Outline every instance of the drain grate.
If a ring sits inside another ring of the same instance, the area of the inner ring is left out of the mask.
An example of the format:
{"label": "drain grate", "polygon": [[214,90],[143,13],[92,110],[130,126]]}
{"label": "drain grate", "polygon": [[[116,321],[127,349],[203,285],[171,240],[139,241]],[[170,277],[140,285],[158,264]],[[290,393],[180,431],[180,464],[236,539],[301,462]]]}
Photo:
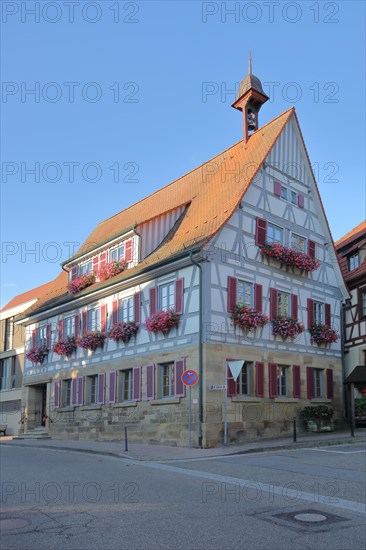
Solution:
{"label": "drain grate", "polygon": [[296,523],[296,524],[301,525],[313,526],[326,525],[342,521],[347,521],[347,518],[342,517],[332,514],[325,512],[321,512],[317,510],[311,509],[306,509],[308,510],[303,510],[286,513],[276,514],[274,517]]}

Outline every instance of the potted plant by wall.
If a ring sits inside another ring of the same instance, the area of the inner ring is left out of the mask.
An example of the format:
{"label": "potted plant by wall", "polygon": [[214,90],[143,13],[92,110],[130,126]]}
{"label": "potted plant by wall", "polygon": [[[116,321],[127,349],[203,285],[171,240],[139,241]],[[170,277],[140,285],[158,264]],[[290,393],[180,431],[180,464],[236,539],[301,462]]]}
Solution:
{"label": "potted plant by wall", "polygon": [[232,323],[235,327],[239,327],[243,330],[250,332],[253,332],[256,328],[260,328],[264,327],[269,320],[268,316],[260,312],[258,312],[243,304],[239,302],[235,307],[232,313],[231,317]]}
{"label": "potted plant by wall", "polygon": [[86,350],[95,351],[99,347],[103,347],[106,338],[106,334],[102,332],[98,331],[90,331],[85,334],[77,339],[77,346]]}
{"label": "potted plant by wall", "polygon": [[114,323],[111,329],[108,333],[109,338],[117,342],[120,341],[127,343],[131,338],[131,337],[136,335],[139,329],[139,327],[136,323],[132,322],[117,322],[119,323]]}
{"label": "potted plant by wall", "polygon": [[53,352],[54,352],[61,356],[65,356],[69,357],[75,352],[77,347],[75,337],[74,336],[70,336],[61,339],[53,345]]}
{"label": "potted plant by wall", "polygon": [[42,346],[32,348],[26,355],[27,359],[31,361],[36,364],[42,364],[49,351],[49,350],[46,345],[40,345]]}
{"label": "potted plant by wall", "polygon": [[330,432],[334,430],[334,425],[333,421],[334,411],[332,407],[322,404],[323,405],[307,406],[300,412],[300,416],[304,421],[307,431],[316,432]]}
{"label": "potted plant by wall", "polygon": [[324,324],[314,324],[309,330],[311,337],[311,344],[315,343],[319,346],[323,344],[329,344],[337,342],[339,338],[339,335],[337,331],[329,326]]}
{"label": "potted plant by wall", "polygon": [[283,340],[289,339],[293,339],[304,331],[304,325],[296,319],[291,317],[283,316],[279,316],[278,318],[272,321],[272,334],[275,335],[281,336]]}
{"label": "potted plant by wall", "polygon": [[156,334],[160,333],[165,335],[168,334],[171,329],[179,325],[179,315],[172,309],[165,311],[161,310],[153,314],[145,320],[145,327],[148,332]]}

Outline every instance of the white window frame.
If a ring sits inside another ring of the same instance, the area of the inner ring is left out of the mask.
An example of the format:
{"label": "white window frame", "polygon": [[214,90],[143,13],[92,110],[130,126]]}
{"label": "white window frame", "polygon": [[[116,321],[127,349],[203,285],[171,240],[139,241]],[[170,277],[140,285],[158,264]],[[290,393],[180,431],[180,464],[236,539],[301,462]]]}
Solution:
{"label": "white window frame", "polygon": [[99,306],[95,306],[97,307],[90,308],[87,312],[87,323],[88,331],[100,331],[101,329],[101,310]]}
{"label": "white window frame", "polygon": [[93,262],[90,258],[90,260],[84,262],[79,265],[79,271],[78,276],[85,275],[89,273],[93,270]]}
{"label": "white window frame", "polygon": [[109,250],[108,253],[109,262],[116,261],[120,261],[125,259],[125,251],[126,253],[125,245],[126,241],[123,241]]}
{"label": "white window frame", "polygon": [[[247,396],[251,395],[251,382],[252,366],[253,366],[251,362],[247,362],[245,361],[239,374],[237,381],[237,395]],[[243,391],[243,385],[246,385],[247,391]]]}
{"label": "white window frame", "polygon": [[6,359],[2,359],[0,365],[1,369],[0,376],[0,390],[3,391],[10,390],[9,385],[11,369],[11,359],[13,358],[4,358]]}
{"label": "white window frame", "polygon": [[298,203],[298,193],[296,191],[292,190],[290,190],[290,202],[295,205],[299,204]]}
{"label": "white window frame", "polygon": [[291,316],[291,304],[290,293],[285,292],[281,291],[278,291],[277,296],[277,315],[280,316],[287,316],[287,317]]}
{"label": "white window frame", "polygon": [[[272,223],[268,222],[267,227],[267,237],[266,239],[268,243],[276,243],[283,244],[284,232],[283,228]],[[273,232],[273,238],[269,235],[270,231]],[[278,235],[280,238],[279,240],[277,237]],[[279,232],[279,235],[275,234]]]}
{"label": "white window frame", "polygon": [[72,379],[66,379],[62,381],[62,406],[67,407],[71,406],[72,395],[71,394]]}
{"label": "white window frame", "polygon": [[69,316],[64,318],[63,327],[63,334],[64,338],[74,336],[75,330],[75,317],[73,316]]}
{"label": "white window frame", "polygon": [[159,310],[163,310],[166,311],[170,309],[170,308],[175,309],[175,281],[171,281],[166,283],[159,285],[158,290],[158,294]]}
{"label": "white window frame", "polygon": [[119,300],[118,309],[118,318],[119,322],[132,322],[134,319],[134,300],[133,296],[128,296],[130,297],[123,298]]}
{"label": "white window frame", "polygon": [[318,368],[314,368],[314,398],[316,399],[323,398],[324,385],[323,380],[323,369]]}
{"label": "white window frame", "polygon": [[9,317],[4,320],[4,351],[11,350],[13,346],[14,328],[14,319],[13,317]]}
{"label": "white window frame", "polygon": [[40,326],[39,326],[36,333],[36,343],[37,347],[39,347],[43,345],[47,346],[47,325],[45,324]]}
{"label": "white window frame", "polygon": [[[306,252],[307,248],[307,239],[299,234],[293,233],[291,235],[291,247],[302,252]],[[302,248],[300,245],[300,240],[302,240],[303,244]]]}
{"label": "white window frame", "polygon": [[361,318],[366,317],[366,289],[364,288],[360,290],[361,309]]}
{"label": "white window frame", "polygon": [[244,280],[238,279],[237,284],[237,302],[243,303],[245,307],[246,306],[252,308],[254,307],[254,283],[249,282]]}
{"label": "white window frame", "polygon": [[281,186],[281,197],[283,200],[288,201],[288,188],[282,185]]}
{"label": "white window frame", "polygon": [[288,366],[284,365],[278,365],[277,368],[277,387],[278,397],[288,397],[289,395],[289,376],[290,370]]}
{"label": "white window frame", "polygon": [[313,312],[314,324],[324,324],[325,321],[324,318],[325,313],[324,308],[324,302],[314,301],[313,306]]}
{"label": "white window frame", "polygon": [[349,271],[352,271],[356,269],[360,266],[360,261],[359,254],[358,252],[350,256],[349,257]]}
{"label": "white window frame", "polygon": [[159,365],[160,374],[161,378],[161,385],[160,383],[161,391],[161,398],[167,398],[174,397],[175,393],[175,389],[174,378],[175,373],[174,362],[166,362],[168,363],[163,363]]}
{"label": "white window frame", "polygon": [[120,384],[120,402],[128,402],[133,400],[133,369],[126,369],[119,372]]}
{"label": "white window frame", "polygon": [[91,375],[87,377],[87,392],[88,404],[93,405],[97,404],[98,392],[98,375]]}

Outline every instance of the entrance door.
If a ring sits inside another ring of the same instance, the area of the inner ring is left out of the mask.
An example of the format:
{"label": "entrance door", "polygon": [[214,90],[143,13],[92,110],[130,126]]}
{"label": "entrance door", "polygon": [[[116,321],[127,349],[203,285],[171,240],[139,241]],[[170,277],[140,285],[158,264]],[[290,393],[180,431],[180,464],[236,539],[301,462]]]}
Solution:
{"label": "entrance door", "polygon": [[46,417],[47,419],[46,410],[46,404],[47,392],[46,385],[45,385],[41,387],[42,395],[42,399],[41,404],[42,402],[41,409],[41,426],[45,427],[46,425]]}
{"label": "entrance door", "polygon": [[47,385],[40,385],[35,388],[36,389],[35,404],[35,427],[45,427],[47,415],[46,414],[47,390]]}

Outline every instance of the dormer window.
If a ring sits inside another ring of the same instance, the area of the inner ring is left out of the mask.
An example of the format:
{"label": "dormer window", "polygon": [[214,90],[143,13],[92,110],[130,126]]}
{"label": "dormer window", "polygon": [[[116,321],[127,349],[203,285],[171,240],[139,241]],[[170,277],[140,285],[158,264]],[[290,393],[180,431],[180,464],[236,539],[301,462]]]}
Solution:
{"label": "dormer window", "polygon": [[360,264],[359,259],[359,254],[358,252],[349,257],[349,272],[358,268]]}
{"label": "dormer window", "polygon": [[79,271],[79,275],[84,275],[92,271],[93,265],[93,264],[92,260],[89,261],[84,263],[80,265]]}
{"label": "dormer window", "polygon": [[121,244],[116,247],[110,250],[109,255],[109,261],[119,261],[125,259],[125,244]]}

